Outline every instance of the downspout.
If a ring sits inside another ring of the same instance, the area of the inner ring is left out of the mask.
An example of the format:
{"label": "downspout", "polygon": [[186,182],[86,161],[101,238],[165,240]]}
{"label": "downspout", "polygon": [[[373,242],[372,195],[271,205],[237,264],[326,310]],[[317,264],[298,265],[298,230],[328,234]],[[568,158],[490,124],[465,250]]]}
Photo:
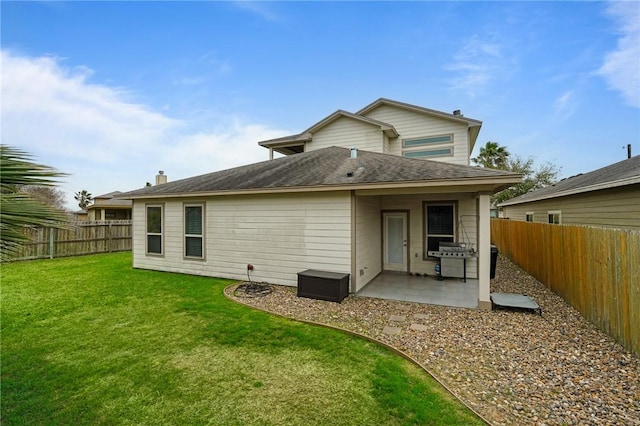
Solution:
{"label": "downspout", "polygon": [[356,219],[357,213],[356,211],[357,201],[354,189],[351,192],[351,260],[351,279],[350,292],[355,295],[357,287],[357,264],[356,266],[357,258],[357,251],[356,244],[357,240],[356,229]]}

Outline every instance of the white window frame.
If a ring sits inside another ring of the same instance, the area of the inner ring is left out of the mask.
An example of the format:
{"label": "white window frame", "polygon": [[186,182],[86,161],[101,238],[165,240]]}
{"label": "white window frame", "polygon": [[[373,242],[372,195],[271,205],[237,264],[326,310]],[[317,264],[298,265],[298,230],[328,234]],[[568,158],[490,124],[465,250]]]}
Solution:
{"label": "white window frame", "polygon": [[[164,244],[165,240],[164,235],[164,204],[145,204],[145,254],[148,256],[155,256],[164,257]],[[160,232],[149,232],[149,208],[160,208]],[[160,236],[160,253],[154,252],[149,252],[149,236]]]}
{"label": "white window frame", "polygon": [[[199,202],[194,203],[184,203],[183,206],[183,253],[184,259],[191,260],[205,260],[205,245],[206,215],[205,203]],[[187,208],[199,207],[201,210],[201,234],[188,234],[186,229],[187,213],[186,215]],[[201,256],[188,255],[187,250],[187,238],[200,238],[201,242]]]}
{"label": "white window frame", "polygon": [[[552,224],[562,224],[562,218],[561,211],[559,210],[551,210],[547,212],[548,215],[548,223]],[[558,217],[558,221],[557,223],[555,222],[549,221],[551,218],[549,216],[554,216],[557,215]]]}
{"label": "white window frame", "polygon": [[[525,212],[525,221],[530,222],[534,222],[534,212],[530,211],[532,212]],[[532,219],[530,220],[529,221],[529,216]]]}

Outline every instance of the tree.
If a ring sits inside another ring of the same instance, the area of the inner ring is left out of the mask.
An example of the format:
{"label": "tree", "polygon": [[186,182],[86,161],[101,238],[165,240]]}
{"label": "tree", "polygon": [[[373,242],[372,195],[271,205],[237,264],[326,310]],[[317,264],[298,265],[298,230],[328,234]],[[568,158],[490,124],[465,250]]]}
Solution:
{"label": "tree", "polygon": [[495,142],[487,142],[484,147],[480,148],[479,155],[470,160],[481,167],[508,171],[522,174],[522,182],[504,190],[496,194],[492,197],[492,203],[498,204],[529,192],[538,189],[548,186],[556,182],[560,171],[560,168],[553,164],[548,162],[537,168],[534,165],[534,160],[532,156],[525,159],[517,155],[512,156],[506,148]]}
{"label": "tree", "polygon": [[502,146],[495,142],[488,141],[484,147],[480,147],[479,155],[471,160],[474,164],[479,165],[485,168],[498,169],[505,170],[507,160],[510,154],[506,148],[507,147]]}
{"label": "tree", "polygon": [[50,187],[56,184],[55,178],[65,175],[50,167],[33,163],[29,154],[16,148],[0,144],[0,255],[3,259],[15,255],[23,244],[29,241],[22,229],[26,226],[41,226],[62,228],[67,220],[66,213],[35,199],[24,191],[24,188],[35,186],[45,186]]}
{"label": "tree", "polygon": [[494,202],[498,204],[527,193],[554,184],[557,180],[561,169],[557,166],[549,162],[544,163],[539,168],[534,167],[534,158],[529,156],[526,160],[516,155],[507,159],[504,170],[523,174],[522,182],[506,189],[494,195]]}
{"label": "tree", "polygon": [[76,192],[74,197],[78,202],[79,207],[83,210],[87,208],[93,201],[93,199],[92,194],[85,190],[81,190],[83,191]]}
{"label": "tree", "polygon": [[65,210],[65,193],[55,187],[38,185],[30,185],[28,186],[22,186],[20,190],[34,199],[42,202],[54,208],[61,210]]}

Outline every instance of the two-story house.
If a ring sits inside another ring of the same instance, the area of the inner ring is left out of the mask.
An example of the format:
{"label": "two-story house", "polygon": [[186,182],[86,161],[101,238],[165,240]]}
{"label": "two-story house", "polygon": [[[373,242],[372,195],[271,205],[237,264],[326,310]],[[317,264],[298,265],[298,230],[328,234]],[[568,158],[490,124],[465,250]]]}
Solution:
{"label": "two-story house", "polygon": [[[129,192],[120,196],[133,200],[133,267],[243,280],[246,276],[247,263],[254,266],[253,279],[277,284],[297,286],[297,273],[310,269],[350,274],[349,292],[357,293],[379,276],[392,272],[401,275],[434,275],[437,259],[428,254],[443,242],[461,242],[476,254],[465,261],[465,274],[477,295],[477,307],[490,309],[490,195],[519,181],[521,175],[469,166],[469,159],[481,127],[480,121],[465,117],[457,111],[452,114],[386,99],[379,99],[355,113],[339,110],[296,135],[258,142],[270,152],[270,160]],[[285,155],[274,159],[274,151]]]}

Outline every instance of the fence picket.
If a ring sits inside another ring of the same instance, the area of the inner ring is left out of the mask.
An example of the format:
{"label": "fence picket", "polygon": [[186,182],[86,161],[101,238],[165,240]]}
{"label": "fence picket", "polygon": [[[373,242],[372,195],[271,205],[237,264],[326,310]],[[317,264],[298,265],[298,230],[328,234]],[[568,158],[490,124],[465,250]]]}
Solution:
{"label": "fence picket", "polygon": [[559,225],[492,219],[491,226],[491,239],[501,252],[569,303],[587,319],[636,355],[640,355],[640,272],[640,231],[580,226]]}
{"label": "fence picket", "polygon": [[31,241],[23,246],[20,253],[12,260],[21,260],[60,257],[131,250],[132,244],[132,220],[117,220],[115,221],[86,221],[76,222],[65,228],[57,229],[34,227],[25,228],[25,233]]}

